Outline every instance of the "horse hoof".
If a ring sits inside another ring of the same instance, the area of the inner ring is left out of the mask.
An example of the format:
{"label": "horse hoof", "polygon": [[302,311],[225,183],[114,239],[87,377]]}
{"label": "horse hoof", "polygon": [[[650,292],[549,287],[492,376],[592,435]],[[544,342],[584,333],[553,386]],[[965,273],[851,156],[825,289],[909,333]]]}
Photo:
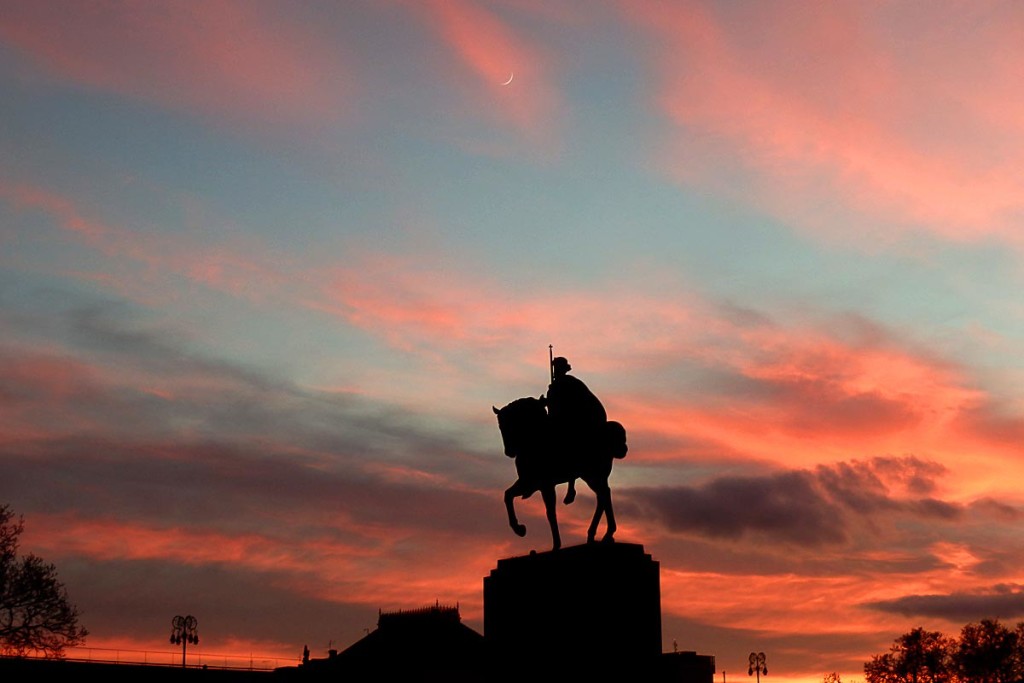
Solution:
{"label": "horse hoof", "polygon": [[526,529],[525,525],[518,524],[512,527],[515,534],[520,537],[524,537],[526,534]]}
{"label": "horse hoof", "polygon": [[575,490],[569,490],[566,495],[563,502],[566,505],[573,503],[575,499],[576,495]]}
{"label": "horse hoof", "polygon": [[602,543],[614,543],[614,538],[613,536],[609,534],[610,535],[605,535],[602,539]]}
{"label": "horse hoof", "polygon": [[594,535],[592,535],[588,534],[587,539],[587,543],[594,543],[596,539]]}

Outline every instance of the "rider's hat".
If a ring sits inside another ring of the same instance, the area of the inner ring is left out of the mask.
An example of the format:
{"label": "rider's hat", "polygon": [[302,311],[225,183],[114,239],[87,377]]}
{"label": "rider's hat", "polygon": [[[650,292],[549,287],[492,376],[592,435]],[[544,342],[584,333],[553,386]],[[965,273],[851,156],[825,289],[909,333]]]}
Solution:
{"label": "rider's hat", "polygon": [[552,368],[557,370],[562,368],[564,372],[568,372],[572,369],[569,363],[566,358],[562,357],[555,357],[552,361]]}

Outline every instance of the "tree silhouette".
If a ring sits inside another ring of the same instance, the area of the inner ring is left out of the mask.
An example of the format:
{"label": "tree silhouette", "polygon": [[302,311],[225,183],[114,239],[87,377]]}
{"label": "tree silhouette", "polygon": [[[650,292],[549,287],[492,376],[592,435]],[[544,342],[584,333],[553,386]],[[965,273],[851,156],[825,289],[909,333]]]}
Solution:
{"label": "tree silhouette", "polygon": [[55,566],[32,554],[18,556],[19,537],[23,530],[23,519],[15,517],[8,504],[0,507],[0,653],[19,655],[35,652],[48,657],[61,657],[65,648],[81,644],[88,632],[78,624],[79,613],[77,608],[69,602],[65,586],[58,580]]}
{"label": "tree silhouette", "polygon": [[1024,683],[1024,622],[1017,624],[1015,629],[1011,630],[993,619],[985,619],[979,622],[967,624],[962,629],[959,638],[948,638],[937,632],[929,632],[918,628],[896,639],[889,653],[874,656],[865,666],[866,683]]}
{"label": "tree silhouette", "polygon": [[1024,677],[1021,658],[1021,646],[1020,635],[1023,624],[1018,626],[1017,631],[1011,631],[996,620],[985,619],[976,624],[969,624],[963,627],[958,644],[953,652],[953,662],[958,676],[961,680],[979,683],[1014,683]]}
{"label": "tree silhouette", "polygon": [[891,647],[889,653],[874,656],[871,661],[865,664],[865,676],[868,683],[947,683],[952,680],[951,641],[939,632],[926,631],[921,628],[917,628],[898,638]]}

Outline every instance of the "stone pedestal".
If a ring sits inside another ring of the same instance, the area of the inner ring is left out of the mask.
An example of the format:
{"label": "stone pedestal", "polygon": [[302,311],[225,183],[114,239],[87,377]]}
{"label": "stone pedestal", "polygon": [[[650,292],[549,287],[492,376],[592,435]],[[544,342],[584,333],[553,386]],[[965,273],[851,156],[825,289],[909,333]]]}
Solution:
{"label": "stone pedestal", "polygon": [[515,668],[543,662],[554,662],[556,667],[577,668],[585,664],[586,668],[646,666],[660,658],[662,643],[661,628],[659,563],[645,553],[642,545],[623,543],[593,543],[553,551],[499,560],[497,566],[484,581],[484,636],[498,659]]}

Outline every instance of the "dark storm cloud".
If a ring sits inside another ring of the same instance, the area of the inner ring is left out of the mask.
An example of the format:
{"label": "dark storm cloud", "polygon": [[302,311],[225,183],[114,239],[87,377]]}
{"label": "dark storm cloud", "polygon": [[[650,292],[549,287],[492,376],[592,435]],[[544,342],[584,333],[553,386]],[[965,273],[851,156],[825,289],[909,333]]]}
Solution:
{"label": "dark storm cloud", "polygon": [[[671,531],[734,539],[748,535],[808,547],[842,543],[848,540],[853,525],[873,522],[872,518],[881,513],[899,513],[926,519],[953,520],[963,514],[963,507],[924,495],[933,489],[933,479],[944,471],[940,465],[912,457],[880,458],[756,476],[731,476],[719,477],[699,486],[633,488],[623,492],[623,497],[639,509],[649,511]],[[911,495],[898,495],[892,491],[897,484]]]}
{"label": "dark storm cloud", "polygon": [[993,587],[991,591],[970,593],[960,592],[945,594],[908,595],[892,600],[864,603],[864,607],[908,617],[935,617],[958,621],[971,621],[987,618],[999,618],[1004,619],[1024,616],[1024,586],[1001,584]]}

